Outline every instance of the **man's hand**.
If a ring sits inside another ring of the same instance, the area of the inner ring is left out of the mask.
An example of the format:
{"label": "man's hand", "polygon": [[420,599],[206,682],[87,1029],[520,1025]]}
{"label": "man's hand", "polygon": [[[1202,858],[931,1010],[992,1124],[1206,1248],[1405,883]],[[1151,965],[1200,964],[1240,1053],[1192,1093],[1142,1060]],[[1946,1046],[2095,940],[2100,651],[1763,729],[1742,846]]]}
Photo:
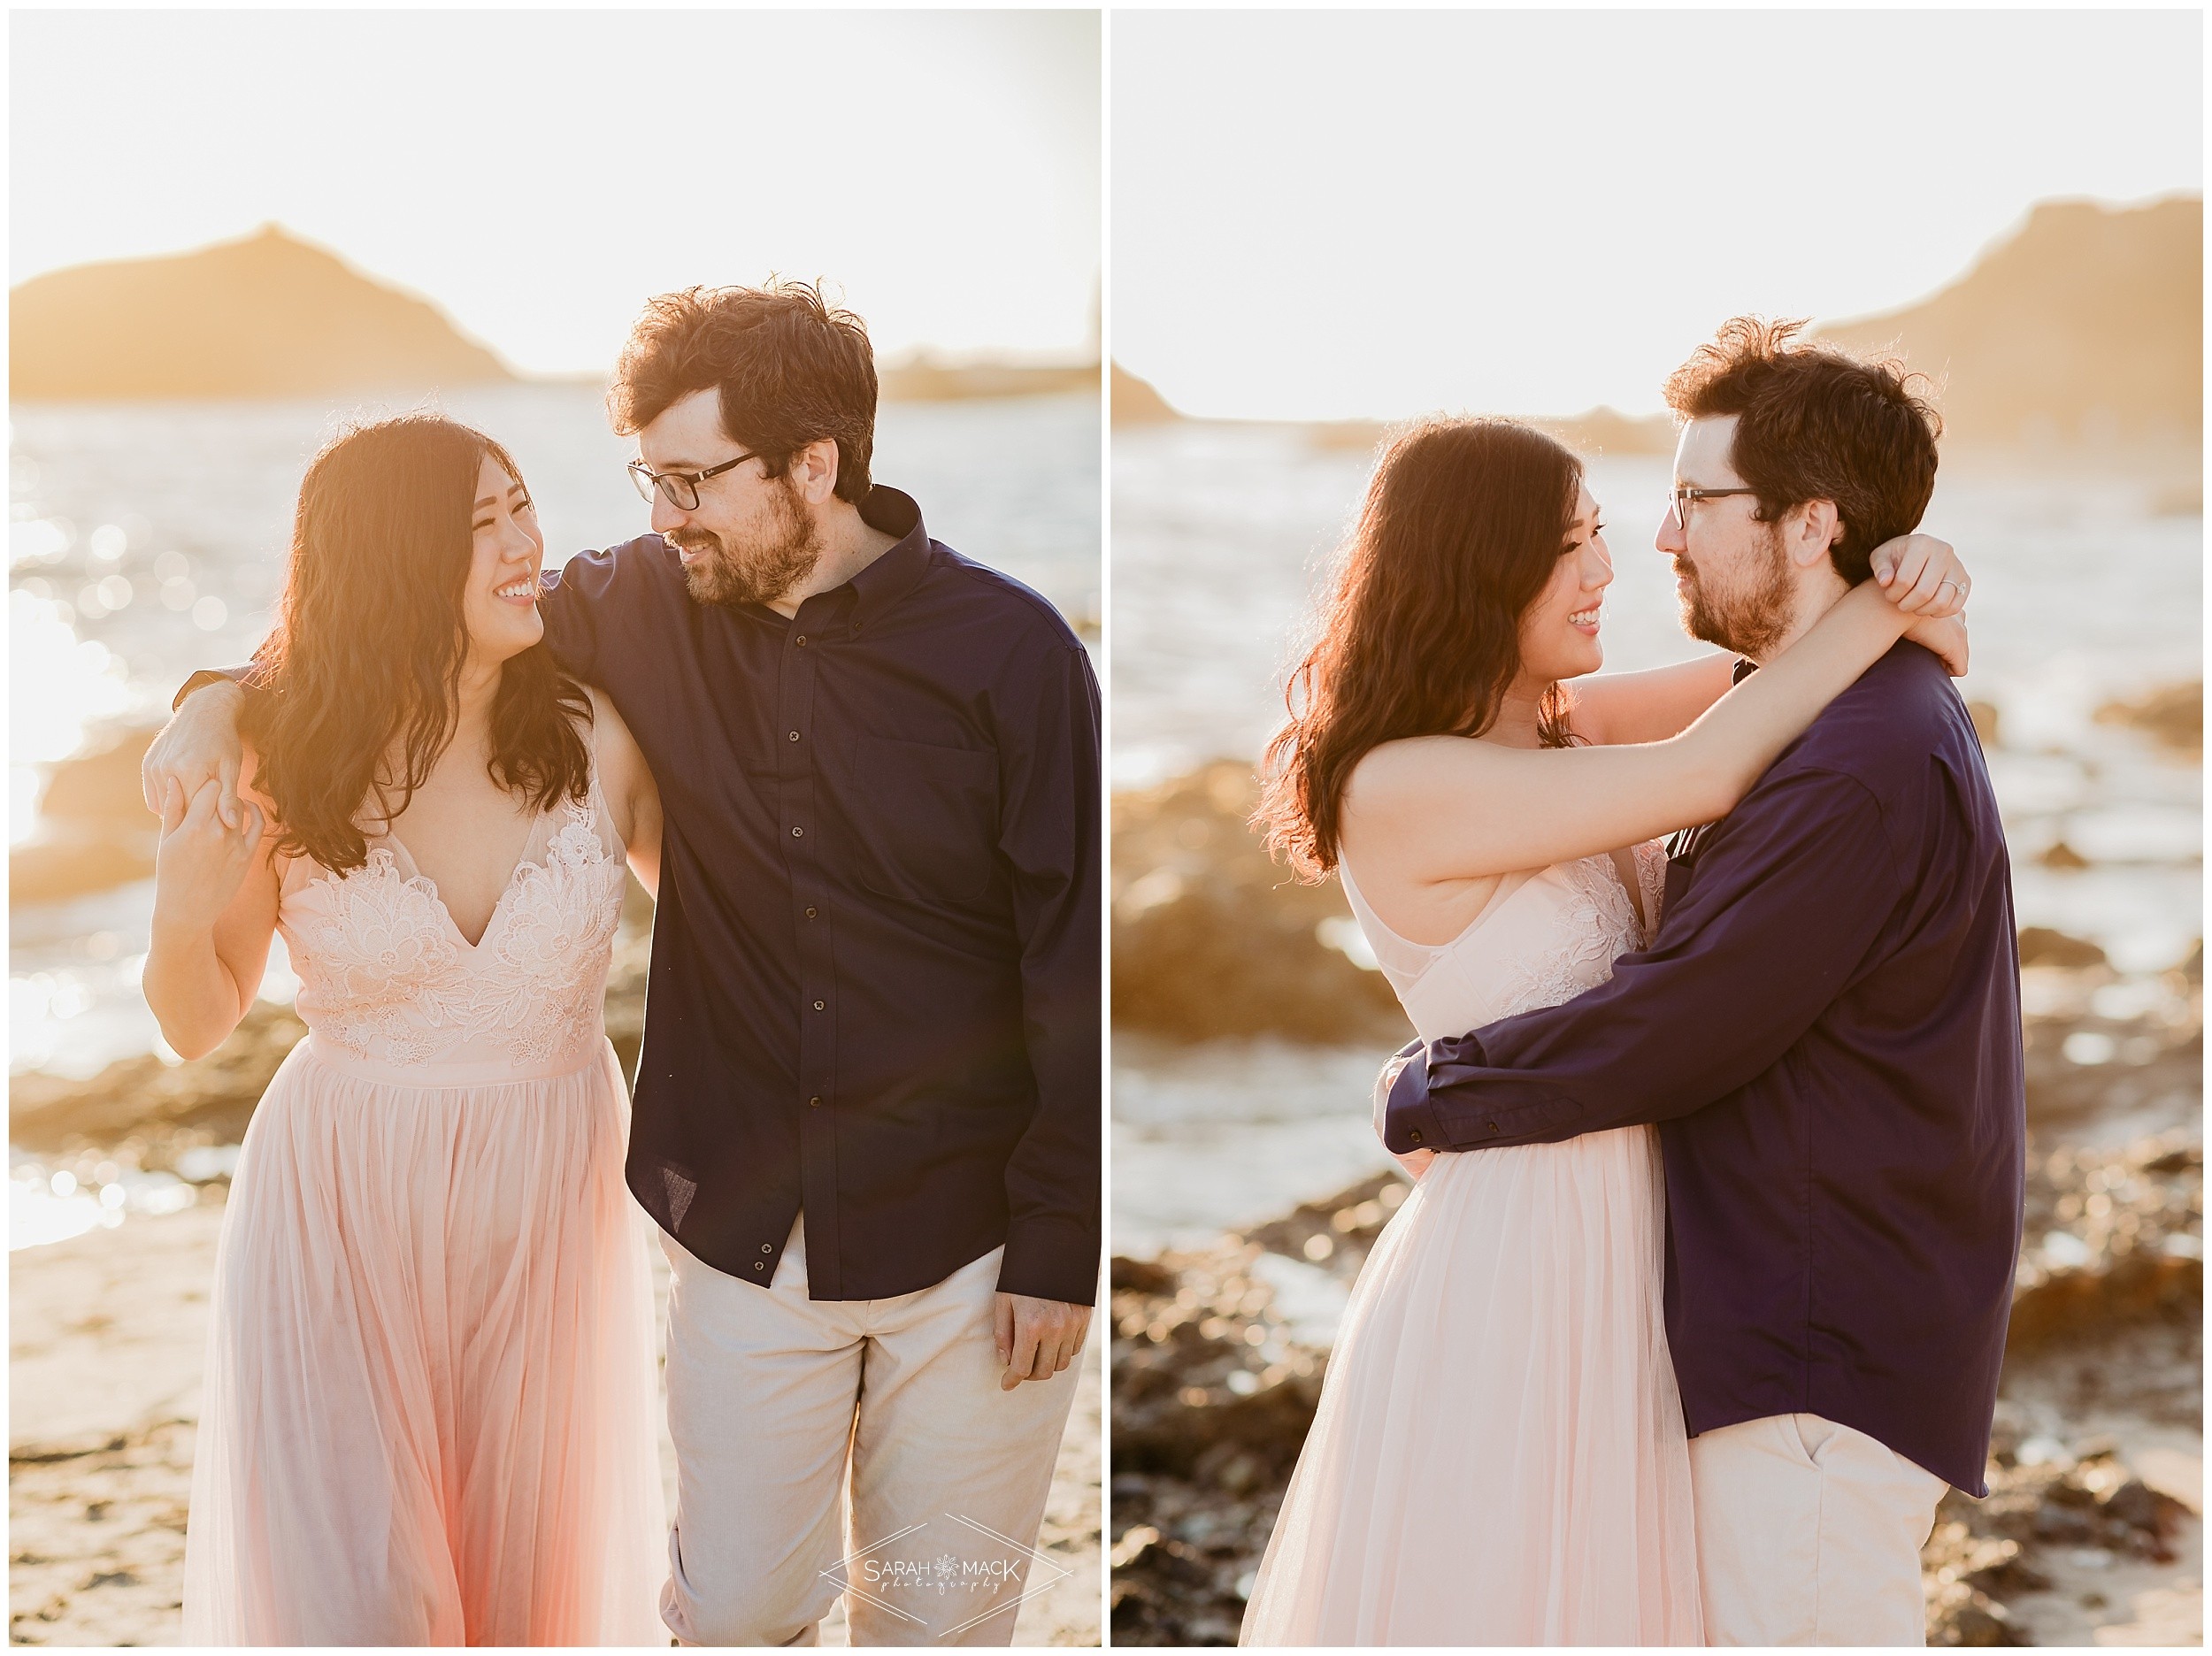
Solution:
{"label": "man's hand", "polygon": [[[1398,1077],[1408,1063],[1417,1061],[1426,1062],[1423,1049],[1409,1054],[1394,1054],[1379,1073],[1371,1093],[1372,1126],[1379,1142],[1384,1139],[1387,1101]],[[1404,1154],[1392,1153],[1394,1157],[1417,1183],[1437,1154],[1425,1148]]]}
{"label": "man's hand", "polygon": [[1912,533],[1882,543],[1870,556],[1870,565],[1877,585],[1903,613],[1933,620],[1954,616],[1964,610],[1972,582],[1951,545],[1929,534]]}
{"label": "man's hand", "polygon": [[1045,1381],[1064,1369],[1083,1348],[1094,1307],[1002,1292],[995,1296],[995,1336],[998,1359],[1002,1366],[1001,1391],[1011,1391],[1025,1380]]}
{"label": "man's hand", "polygon": [[203,785],[212,779],[219,785],[213,812],[227,830],[243,832],[247,818],[237,792],[243,755],[237,725],[244,703],[244,691],[235,684],[226,682],[207,686],[191,694],[152,742],[142,762],[142,790],[149,810],[162,815],[173,785],[186,801],[196,800]]}

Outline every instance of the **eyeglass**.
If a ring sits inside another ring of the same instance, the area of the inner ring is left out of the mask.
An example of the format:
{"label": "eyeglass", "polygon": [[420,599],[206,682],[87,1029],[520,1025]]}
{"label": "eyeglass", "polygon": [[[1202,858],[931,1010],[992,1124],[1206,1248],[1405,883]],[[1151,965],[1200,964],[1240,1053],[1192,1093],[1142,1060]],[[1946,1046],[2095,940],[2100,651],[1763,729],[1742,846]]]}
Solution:
{"label": "eyeglass", "polygon": [[695,510],[700,504],[699,485],[758,456],[757,451],[743,454],[732,460],[694,473],[654,472],[641,461],[632,461],[626,468],[641,497],[650,503],[657,489],[677,510]]}
{"label": "eyeglass", "polygon": [[1670,491],[1670,496],[1678,524],[1686,527],[1689,506],[1696,501],[1741,495],[1757,495],[1758,490],[1747,487],[1728,488],[1702,488],[1678,486]]}

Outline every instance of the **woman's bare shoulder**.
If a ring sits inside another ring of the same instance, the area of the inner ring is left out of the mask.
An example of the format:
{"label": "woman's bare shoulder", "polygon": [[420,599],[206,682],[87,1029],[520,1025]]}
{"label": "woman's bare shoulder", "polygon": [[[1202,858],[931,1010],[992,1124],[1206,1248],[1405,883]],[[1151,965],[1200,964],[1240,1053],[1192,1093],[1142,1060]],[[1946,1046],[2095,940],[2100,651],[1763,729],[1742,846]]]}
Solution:
{"label": "woman's bare shoulder", "polygon": [[1372,748],[1356,763],[1346,781],[1344,802],[1348,811],[1385,810],[1423,802],[1437,787],[1486,775],[1499,767],[1509,751],[1477,738],[1435,735],[1395,740]]}

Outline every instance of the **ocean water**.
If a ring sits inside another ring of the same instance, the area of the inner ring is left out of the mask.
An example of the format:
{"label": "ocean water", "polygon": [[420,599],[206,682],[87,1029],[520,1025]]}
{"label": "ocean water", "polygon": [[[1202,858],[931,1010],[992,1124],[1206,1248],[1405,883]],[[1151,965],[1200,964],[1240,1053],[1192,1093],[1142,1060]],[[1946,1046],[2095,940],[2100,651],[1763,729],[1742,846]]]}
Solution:
{"label": "ocean water", "polygon": [[[319,402],[13,407],[11,417],[11,844],[42,832],[36,805],[49,765],[80,750],[112,721],[159,720],[180,680],[196,667],[242,660],[267,629],[299,479],[311,455],[349,414],[395,411],[382,405],[339,408]],[[937,539],[1037,588],[1094,640],[1102,610],[1099,407],[1094,396],[1057,395],[941,403],[886,403],[879,416],[874,477],[916,495]],[[136,987],[147,943],[150,882],[11,913],[11,1068],[89,1076],[114,1058],[158,1049],[158,1036]],[[440,406],[500,439],[514,454],[535,494],[552,561],[646,533],[648,510],[623,471],[635,448],[609,431],[596,387],[556,384],[451,394]],[[293,985],[279,955],[264,993],[288,1000]]]}
{"label": "ocean water", "polygon": [[[1956,544],[1974,574],[1973,667],[1961,691],[1998,709],[2001,738],[1988,757],[2012,852],[2019,918],[2098,941],[2121,971],[2144,985],[2185,955],[2202,932],[2200,763],[2093,717],[2100,705],[2201,675],[2202,530],[2200,517],[2160,515],[2152,490],[2126,479],[2002,479],[1960,474],[1941,479],[1924,526]],[[1119,430],[1113,438],[1111,622],[1114,786],[1144,787],[1216,757],[1255,759],[1282,717],[1284,672],[1297,654],[1317,586],[1358,507],[1371,456],[1320,446],[1297,428],[1192,425]],[[1388,1166],[1367,1125],[1366,1085],[1384,1053],[1222,1046],[1178,1049],[1118,1041],[1113,1091],[1117,1249],[1143,1253],[1270,1216]],[[1608,668],[1632,670],[1682,659],[1707,649],[1681,632],[1669,561],[1653,548],[1671,470],[1664,457],[1625,457],[1593,462],[1589,482],[1602,508],[1617,571],[1603,618]],[[2087,869],[2055,870],[2037,859],[2060,839],[2089,861]]]}

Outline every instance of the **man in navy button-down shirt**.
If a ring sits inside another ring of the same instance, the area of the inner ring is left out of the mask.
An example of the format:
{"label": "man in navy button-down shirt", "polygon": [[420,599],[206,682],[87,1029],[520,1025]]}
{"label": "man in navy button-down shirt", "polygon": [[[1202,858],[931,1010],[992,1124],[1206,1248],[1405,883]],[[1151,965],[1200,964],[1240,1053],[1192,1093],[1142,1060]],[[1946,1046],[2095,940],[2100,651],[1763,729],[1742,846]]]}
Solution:
{"label": "man in navy button-down shirt", "polygon": [[[1709,1639],[1732,1644],[1922,1643],[1918,1553],[1945,1484],[1980,1495],[2021,1230],[2024,1124],[2016,933],[2000,817],[1970,719],[1934,656],[1902,642],[1831,705],[1724,819],[1677,838],[1653,946],[1616,961],[1611,980],[1579,997],[1403,1054],[1385,1104],[1385,1144],[1417,1166],[1426,1153],[1549,1142],[1635,1123],[1660,1123],[1668,1189],[1666,1321],[1689,1431]],[[1858,579],[1871,541],[1916,525],[1934,478],[1933,433],[1893,371],[1789,342],[1787,332],[1734,324],[1670,382],[1670,401],[1686,420],[1677,457],[1676,501],[1657,544],[1674,558],[1690,630],[1757,662],[1781,650]],[[1832,563],[1792,569],[1771,552],[1773,518],[1809,502],[1835,520]],[[1839,547],[1852,520],[1861,524],[1855,563]]]}
{"label": "man in navy button-down shirt", "polygon": [[[931,539],[914,501],[869,479],[878,382],[864,329],[804,286],[669,294],[653,302],[625,353],[611,399],[618,427],[640,440],[633,476],[652,505],[652,535],[573,558],[540,590],[547,643],[563,669],[606,690],[652,765],[664,817],[648,1001],[628,1160],[630,1189],[662,1227],[673,1275],[666,1373],[680,1488],[664,1616],[687,1644],[807,1644],[845,1586],[854,1643],[1008,1642],[1077,1378],[1100,1261],[1101,818],[1098,690],[1081,642],[1039,594]],[[949,1555],[962,1565],[963,1592],[919,1591],[929,1566]]]}

